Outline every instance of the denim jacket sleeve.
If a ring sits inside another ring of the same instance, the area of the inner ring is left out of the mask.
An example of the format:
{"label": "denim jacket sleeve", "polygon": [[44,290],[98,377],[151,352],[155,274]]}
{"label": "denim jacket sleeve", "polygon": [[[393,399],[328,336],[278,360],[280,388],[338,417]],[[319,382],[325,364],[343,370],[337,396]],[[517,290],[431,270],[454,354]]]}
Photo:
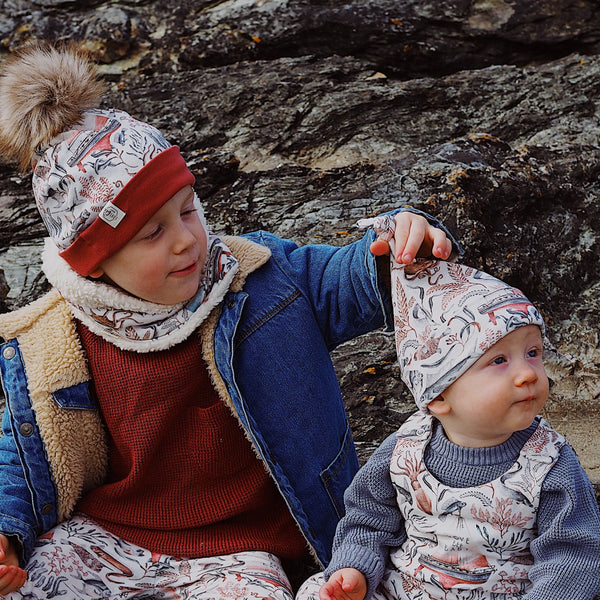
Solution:
{"label": "denim jacket sleeve", "polygon": [[[376,258],[368,248],[376,236],[371,228],[358,241],[342,247],[314,244],[298,247],[292,242],[278,239],[278,244],[274,244],[275,237],[261,231],[261,242],[271,248],[273,259],[281,268],[284,273],[291,267],[308,301],[314,308],[314,313],[329,350],[341,343],[384,326],[387,331],[393,331],[393,316],[390,291],[381,275]],[[394,214],[405,210],[423,215],[429,222],[445,231],[451,241],[456,252],[461,252],[461,248],[447,229],[431,215],[411,208],[404,208],[389,213]]]}
{"label": "denim jacket sleeve", "polygon": [[[270,249],[271,259],[247,277],[241,294],[231,294],[225,299],[215,342],[220,374],[226,384],[237,413],[272,474],[312,549],[323,565],[328,564],[335,527],[344,512],[343,494],[359,467],[336,373],[329,352],[340,343],[384,326],[391,330],[392,318],[391,299],[369,247],[375,236],[372,229],[356,242],[341,247],[319,244],[301,246],[261,230],[243,236]],[[237,295],[243,296],[243,304],[234,316],[234,307],[242,300]]]}

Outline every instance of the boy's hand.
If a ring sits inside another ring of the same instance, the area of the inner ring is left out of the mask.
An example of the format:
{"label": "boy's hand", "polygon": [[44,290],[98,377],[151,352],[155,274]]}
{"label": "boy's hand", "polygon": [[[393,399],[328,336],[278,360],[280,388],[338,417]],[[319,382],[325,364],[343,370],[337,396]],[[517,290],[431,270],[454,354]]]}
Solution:
{"label": "boy's hand", "polygon": [[319,595],[320,600],[363,600],[367,591],[367,582],[365,576],[358,570],[351,568],[343,568],[333,573],[327,582],[323,584],[320,590]]}
{"label": "boy's hand", "polygon": [[445,260],[450,256],[452,249],[452,243],[444,231],[430,224],[424,216],[407,211],[395,214],[395,229],[393,235],[391,231],[380,233],[378,237],[371,245],[371,252],[375,255],[389,254],[392,247],[396,261],[402,265],[411,263],[415,257],[427,257],[432,256]]}
{"label": "boy's hand", "polygon": [[8,538],[0,533],[0,595],[5,595],[18,590],[22,587],[26,580],[27,572],[19,567],[19,562],[17,553],[14,549]]}

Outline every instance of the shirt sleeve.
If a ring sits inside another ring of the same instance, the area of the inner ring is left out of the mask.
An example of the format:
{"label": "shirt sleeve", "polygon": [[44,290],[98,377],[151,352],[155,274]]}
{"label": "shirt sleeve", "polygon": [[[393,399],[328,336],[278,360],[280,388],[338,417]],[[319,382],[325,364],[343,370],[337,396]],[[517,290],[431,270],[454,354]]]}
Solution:
{"label": "shirt sleeve", "polygon": [[600,590],[600,513],[592,486],[573,449],[567,444],[561,450],[559,458],[544,480],[538,513],[538,536],[531,544],[534,563],[530,571],[530,578],[533,584],[532,589],[523,600],[545,600],[549,598],[556,600],[592,600]]}
{"label": "shirt sleeve", "polygon": [[346,513],[338,525],[334,539],[332,559],[324,573],[327,580],[338,569],[351,567],[358,570],[366,577],[368,584],[365,600],[371,597],[383,575],[391,550],[401,545],[406,539],[404,521],[397,504],[396,495],[390,476],[389,467],[396,440],[395,432],[387,438],[360,470],[347,490],[344,497]]}

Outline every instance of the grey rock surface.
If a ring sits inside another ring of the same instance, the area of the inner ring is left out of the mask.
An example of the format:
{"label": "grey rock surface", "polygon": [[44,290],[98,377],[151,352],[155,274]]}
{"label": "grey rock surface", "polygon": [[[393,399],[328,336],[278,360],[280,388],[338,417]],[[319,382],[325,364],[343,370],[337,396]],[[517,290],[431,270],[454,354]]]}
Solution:
{"label": "grey rock surface", "polygon": [[[464,262],[485,269],[523,289],[542,311],[548,323],[548,369],[553,383],[546,417],[570,437],[593,481],[600,482],[600,388],[597,314],[600,302],[600,214],[598,210],[600,159],[600,6],[592,0],[461,0],[430,2],[419,0],[242,0],[163,3],[147,0],[114,2],[45,0],[0,2],[0,62],[31,39],[75,40],[94,54],[109,86],[104,104],[116,106],[158,126],[181,150],[198,177],[197,188],[214,231],[233,234],[263,228],[302,243],[346,244],[357,236],[356,219],[404,204],[420,208],[441,219],[465,248]],[[333,354],[362,461],[414,408],[399,377],[391,338],[378,332],[339,347]],[[39,267],[39,249],[44,232],[32,201],[29,176],[8,165],[0,165],[0,264],[5,282],[0,287],[0,310],[14,309],[42,293],[47,285]]]}

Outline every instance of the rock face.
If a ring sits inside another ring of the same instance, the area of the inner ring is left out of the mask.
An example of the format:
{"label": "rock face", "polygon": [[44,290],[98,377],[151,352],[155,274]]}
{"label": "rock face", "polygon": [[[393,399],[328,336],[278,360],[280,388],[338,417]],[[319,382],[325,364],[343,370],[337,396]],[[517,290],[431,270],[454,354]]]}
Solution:
{"label": "rock face", "polygon": [[[359,235],[353,225],[358,218],[407,204],[425,210],[445,223],[464,247],[464,262],[488,271],[523,289],[542,311],[548,323],[548,369],[553,383],[546,418],[570,437],[593,481],[600,482],[600,377],[599,327],[596,319],[600,303],[600,213],[598,209],[600,161],[600,7],[594,0],[348,0],[250,0],[165,2],[134,0],[108,3],[49,0],[0,2],[0,60],[31,39],[74,40],[93,52],[109,85],[105,101],[159,127],[170,140],[179,144],[198,180],[197,188],[214,231],[236,234],[261,227],[303,243],[345,244]],[[344,345],[333,354],[362,459],[414,409],[399,377],[391,338],[378,332]],[[4,164],[0,168],[0,265],[5,277],[0,289],[1,310],[17,307],[44,292],[46,284],[39,268],[39,249],[44,232],[32,200],[29,177]]]}

